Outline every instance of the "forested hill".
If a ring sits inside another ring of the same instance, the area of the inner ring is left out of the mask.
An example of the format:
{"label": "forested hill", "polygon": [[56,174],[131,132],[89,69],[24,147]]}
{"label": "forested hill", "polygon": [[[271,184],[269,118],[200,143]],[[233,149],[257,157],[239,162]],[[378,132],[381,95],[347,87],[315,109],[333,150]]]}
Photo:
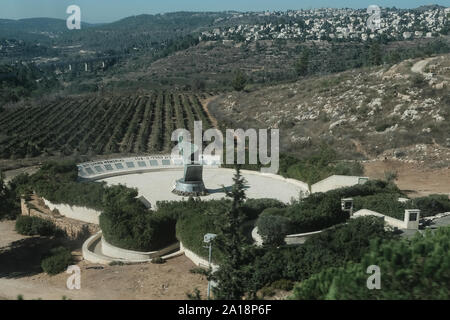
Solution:
{"label": "forested hill", "polygon": [[113,50],[116,52],[133,52],[141,50],[155,50],[168,45],[175,40],[202,30],[210,26],[216,18],[223,14],[191,13],[184,13],[183,12],[160,15],[150,15],[146,14],[125,18],[116,22],[101,25],[90,28],[78,30],[74,32],[66,32],[56,41],[62,45],[74,45],[81,44],[83,48],[98,51]]}
{"label": "forested hill", "polygon": [[[26,41],[36,41],[49,44],[58,39],[58,36],[67,31],[66,20],[51,18],[30,18],[26,19],[13,20],[9,19],[0,19],[0,39],[12,39]],[[82,28],[88,28],[93,26],[92,24],[82,23]]]}
{"label": "forested hill", "polygon": [[226,16],[226,13],[193,13],[179,12],[173,13],[153,15],[145,14],[128,17],[112,23],[102,24],[94,24],[82,23],[82,30],[67,30],[65,19],[39,18],[15,20],[0,19],[0,39],[12,39],[26,41],[36,40],[48,45],[56,46],[69,45],[80,45],[85,49],[93,49],[104,50],[110,47],[125,49],[130,47],[137,48],[148,47],[152,44],[157,44],[210,27],[216,19]]}

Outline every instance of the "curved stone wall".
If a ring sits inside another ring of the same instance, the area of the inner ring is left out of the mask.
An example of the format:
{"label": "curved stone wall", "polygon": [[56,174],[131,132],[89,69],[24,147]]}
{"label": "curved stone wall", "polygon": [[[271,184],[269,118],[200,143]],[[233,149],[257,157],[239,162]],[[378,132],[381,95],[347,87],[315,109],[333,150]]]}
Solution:
{"label": "curved stone wall", "polygon": [[[305,233],[297,234],[286,235],[284,240],[286,244],[290,245],[294,245],[303,244],[307,239],[313,235],[319,234],[328,229],[324,229],[318,231]],[[263,240],[261,236],[258,232],[258,227],[255,226],[252,231],[251,234],[254,241],[255,245],[260,246],[264,245],[263,244]]]}
{"label": "curved stone wall", "polygon": [[[175,251],[180,248],[179,242],[157,251],[151,252],[140,252],[123,249],[113,246],[104,240],[101,231],[88,238],[83,244],[82,249],[82,254],[84,259],[92,263],[108,264],[114,261],[120,261],[126,263],[131,263],[148,262],[157,257],[161,257],[164,259],[168,259],[182,254],[181,250]],[[99,241],[100,243],[101,252],[99,252],[95,249]],[[169,252],[177,251],[173,253]]]}
{"label": "curved stone wall", "polygon": [[[175,158],[170,155],[159,155],[155,156],[148,156],[129,158],[123,158],[107,160],[82,163],[77,165],[80,178],[86,180],[97,180],[122,175],[134,174],[148,172],[158,170],[178,169],[183,167],[183,162],[181,158]],[[217,157],[211,157],[205,156],[200,160],[203,165],[207,167],[218,167],[220,164],[220,159]]]}
{"label": "curved stone wall", "polygon": [[179,243],[176,243],[157,251],[147,252],[143,252],[135,251],[124,249],[114,246],[109,243],[102,237],[101,239],[102,253],[107,256],[112,258],[125,260],[128,261],[149,261],[153,258],[162,256],[166,254],[179,248]]}
{"label": "curved stone wall", "polygon": [[102,235],[101,231],[88,238],[83,244],[82,249],[82,254],[84,259],[92,263],[107,264],[111,263],[109,262],[117,261],[117,259],[113,259],[105,256],[101,254],[95,253],[94,248],[94,247],[98,240],[99,242]]}

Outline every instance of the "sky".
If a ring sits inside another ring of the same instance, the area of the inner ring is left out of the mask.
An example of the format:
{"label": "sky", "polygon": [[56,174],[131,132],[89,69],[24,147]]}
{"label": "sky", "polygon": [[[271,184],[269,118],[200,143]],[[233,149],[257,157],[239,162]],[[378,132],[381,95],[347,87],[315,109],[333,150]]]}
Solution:
{"label": "sky", "polygon": [[0,19],[16,19],[38,17],[47,17],[65,19],[69,16],[66,12],[68,5],[78,5],[81,9],[82,21],[90,23],[102,23],[115,21],[129,16],[141,14],[153,14],[178,11],[224,11],[228,10],[243,11],[255,11],[321,8],[325,7],[338,8],[366,8],[373,4],[383,7],[412,8],[433,3],[448,7],[450,6],[450,0],[430,0],[426,1],[420,0],[220,0],[102,0],[0,0]]}

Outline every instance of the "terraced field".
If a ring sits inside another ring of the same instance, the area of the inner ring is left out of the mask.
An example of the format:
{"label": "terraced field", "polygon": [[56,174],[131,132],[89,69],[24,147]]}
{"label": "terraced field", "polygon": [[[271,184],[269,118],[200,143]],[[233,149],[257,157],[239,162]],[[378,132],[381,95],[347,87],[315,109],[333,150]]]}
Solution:
{"label": "terraced field", "polygon": [[4,159],[32,157],[50,155],[83,155],[124,153],[129,154],[139,154],[165,152],[169,151],[173,144],[170,140],[172,131],[178,128],[186,128],[193,132],[194,121],[202,120],[204,130],[212,126],[212,122],[203,108],[200,101],[209,95],[200,95],[175,93],[164,91],[160,91],[144,95],[97,97],[68,98],[38,106],[6,110],[0,113],[0,158]]}

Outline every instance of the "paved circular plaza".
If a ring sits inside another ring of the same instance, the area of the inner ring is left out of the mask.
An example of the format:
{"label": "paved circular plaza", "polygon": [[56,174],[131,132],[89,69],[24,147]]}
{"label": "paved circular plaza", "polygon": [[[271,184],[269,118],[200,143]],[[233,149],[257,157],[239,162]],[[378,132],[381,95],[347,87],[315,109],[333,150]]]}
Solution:
{"label": "paved circular plaza", "polygon": [[[132,174],[118,176],[101,179],[100,181],[104,181],[109,185],[113,185],[122,184],[132,188],[137,188],[139,192],[139,196],[144,196],[151,204],[154,209],[157,201],[163,201],[182,200],[182,197],[172,193],[175,181],[183,176],[183,168],[175,169],[157,170],[144,173]],[[267,175],[256,172],[243,171],[242,174],[247,182],[247,187],[246,192],[247,198],[273,198],[287,203],[294,199],[298,199],[301,192],[307,191],[300,183],[296,183],[291,180],[282,178],[281,176]],[[217,168],[204,168],[203,173],[203,179],[206,187],[210,194],[201,198],[205,200],[218,199],[225,197],[223,190],[223,186],[228,187],[232,186],[235,170],[231,169]]]}

